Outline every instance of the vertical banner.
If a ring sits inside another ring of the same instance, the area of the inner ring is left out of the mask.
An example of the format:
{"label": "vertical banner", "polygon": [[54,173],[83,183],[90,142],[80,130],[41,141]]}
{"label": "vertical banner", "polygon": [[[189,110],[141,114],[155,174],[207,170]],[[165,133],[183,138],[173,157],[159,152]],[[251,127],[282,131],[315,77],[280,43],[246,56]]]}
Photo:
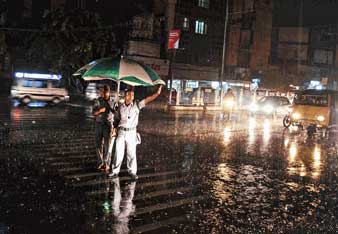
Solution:
{"label": "vertical banner", "polygon": [[179,47],[179,42],[180,38],[181,30],[170,30],[169,32],[168,49],[178,49]]}

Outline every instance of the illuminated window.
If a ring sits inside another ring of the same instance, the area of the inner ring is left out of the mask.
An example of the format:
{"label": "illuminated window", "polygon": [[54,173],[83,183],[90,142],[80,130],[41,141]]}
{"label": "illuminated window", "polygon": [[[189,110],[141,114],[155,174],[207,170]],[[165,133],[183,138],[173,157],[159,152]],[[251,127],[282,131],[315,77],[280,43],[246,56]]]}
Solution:
{"label": "illuminated window", "polygon": [[200,34],[207,34],[207,25],[204,21],[196,20],[195,25],[195,33]]}
{"label": "illuminated window", "polygon": [[205,8],[209,8],[209,0],[198,0],[198,6]]}
{"label": "illuminated window", "polygon": [[189,19],[185,17],[183,20],[183,29],[185,30],[189,30]]}

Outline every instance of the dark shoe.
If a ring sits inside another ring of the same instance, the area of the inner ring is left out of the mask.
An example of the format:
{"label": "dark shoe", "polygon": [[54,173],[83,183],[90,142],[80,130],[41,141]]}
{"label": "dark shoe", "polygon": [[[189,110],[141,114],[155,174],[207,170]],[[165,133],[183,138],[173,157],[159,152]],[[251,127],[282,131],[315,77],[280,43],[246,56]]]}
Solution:
{"label": "dark shoe", "polygon": [[137,180],[138,178],[139,177],[135,174],[130,174],[131,179],[133,180]]}
{"label": "dark shoe", "polygon": [[117,178],[118,176],[118,174],[112,172],[108,174],[108,177],[113,178]]}

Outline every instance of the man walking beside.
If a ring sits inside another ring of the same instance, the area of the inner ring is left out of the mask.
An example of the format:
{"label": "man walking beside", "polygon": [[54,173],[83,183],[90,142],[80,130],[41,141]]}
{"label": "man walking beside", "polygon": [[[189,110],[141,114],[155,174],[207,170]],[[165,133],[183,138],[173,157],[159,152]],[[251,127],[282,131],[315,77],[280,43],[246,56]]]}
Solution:
{"label": "man walking beside", "polygon": [[146,98],[139,102],[134,101],[134,91],[131,89],[127,90],[125,97],[125,102],[119,108],[118,112],[116,116],[116,123],[113,125],[117,126],[118,135],[116,141],[116,148],[112,171],[109,175],[109,177],[118,177],[120,170],[121,165],[124,157],[125,147],[127,154],[127,166],[129,175],[135,180],[138,179],[137,172],[136,150],[137,138],[137,128],[139,117],[140,110],[146,106],[150,102],[156,99],[160,94],[163,86],[160,86],[156,93]]}
{"label": "man walking beside", "polygon": [[113,128],[114,112],[114,103],[110,99],[110,89],[108,85],[104,85],[100,90],[100,97],[95,101],[92,114],[94,115],[96,128],[96,151],[98,158],[98,170],[104,170],[109,173],[111,161],[111,154],[108,149],[109,149],[109,145],[111,140],[111,135],[114,130]]}

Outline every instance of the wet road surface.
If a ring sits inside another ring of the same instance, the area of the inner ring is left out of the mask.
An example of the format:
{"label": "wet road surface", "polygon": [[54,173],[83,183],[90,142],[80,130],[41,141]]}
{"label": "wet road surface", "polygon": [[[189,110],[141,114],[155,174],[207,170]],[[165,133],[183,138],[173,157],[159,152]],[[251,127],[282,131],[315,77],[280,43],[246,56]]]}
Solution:
{"label": "wet road surface", "polygon": [[243,116],[235,116],[232,121],[225,121],[219,113],[167,113],[144,110],[142,114],[139,129],[142,136],[142,144],[138,146],[138,181],[130,181],[124,166],[119,179],[110,179],[95,170],[96,160],[94,144],[94,124],[89,116],[90,110],[77,107],[61,106],[42,108],[15,107],[1,112],[0,139],[0,233],[189,233],[338,233],[337,182],[338,162],[336,137],[307,139],[304,133],[294,130],[284,130],[280,120],[268,120]]}

